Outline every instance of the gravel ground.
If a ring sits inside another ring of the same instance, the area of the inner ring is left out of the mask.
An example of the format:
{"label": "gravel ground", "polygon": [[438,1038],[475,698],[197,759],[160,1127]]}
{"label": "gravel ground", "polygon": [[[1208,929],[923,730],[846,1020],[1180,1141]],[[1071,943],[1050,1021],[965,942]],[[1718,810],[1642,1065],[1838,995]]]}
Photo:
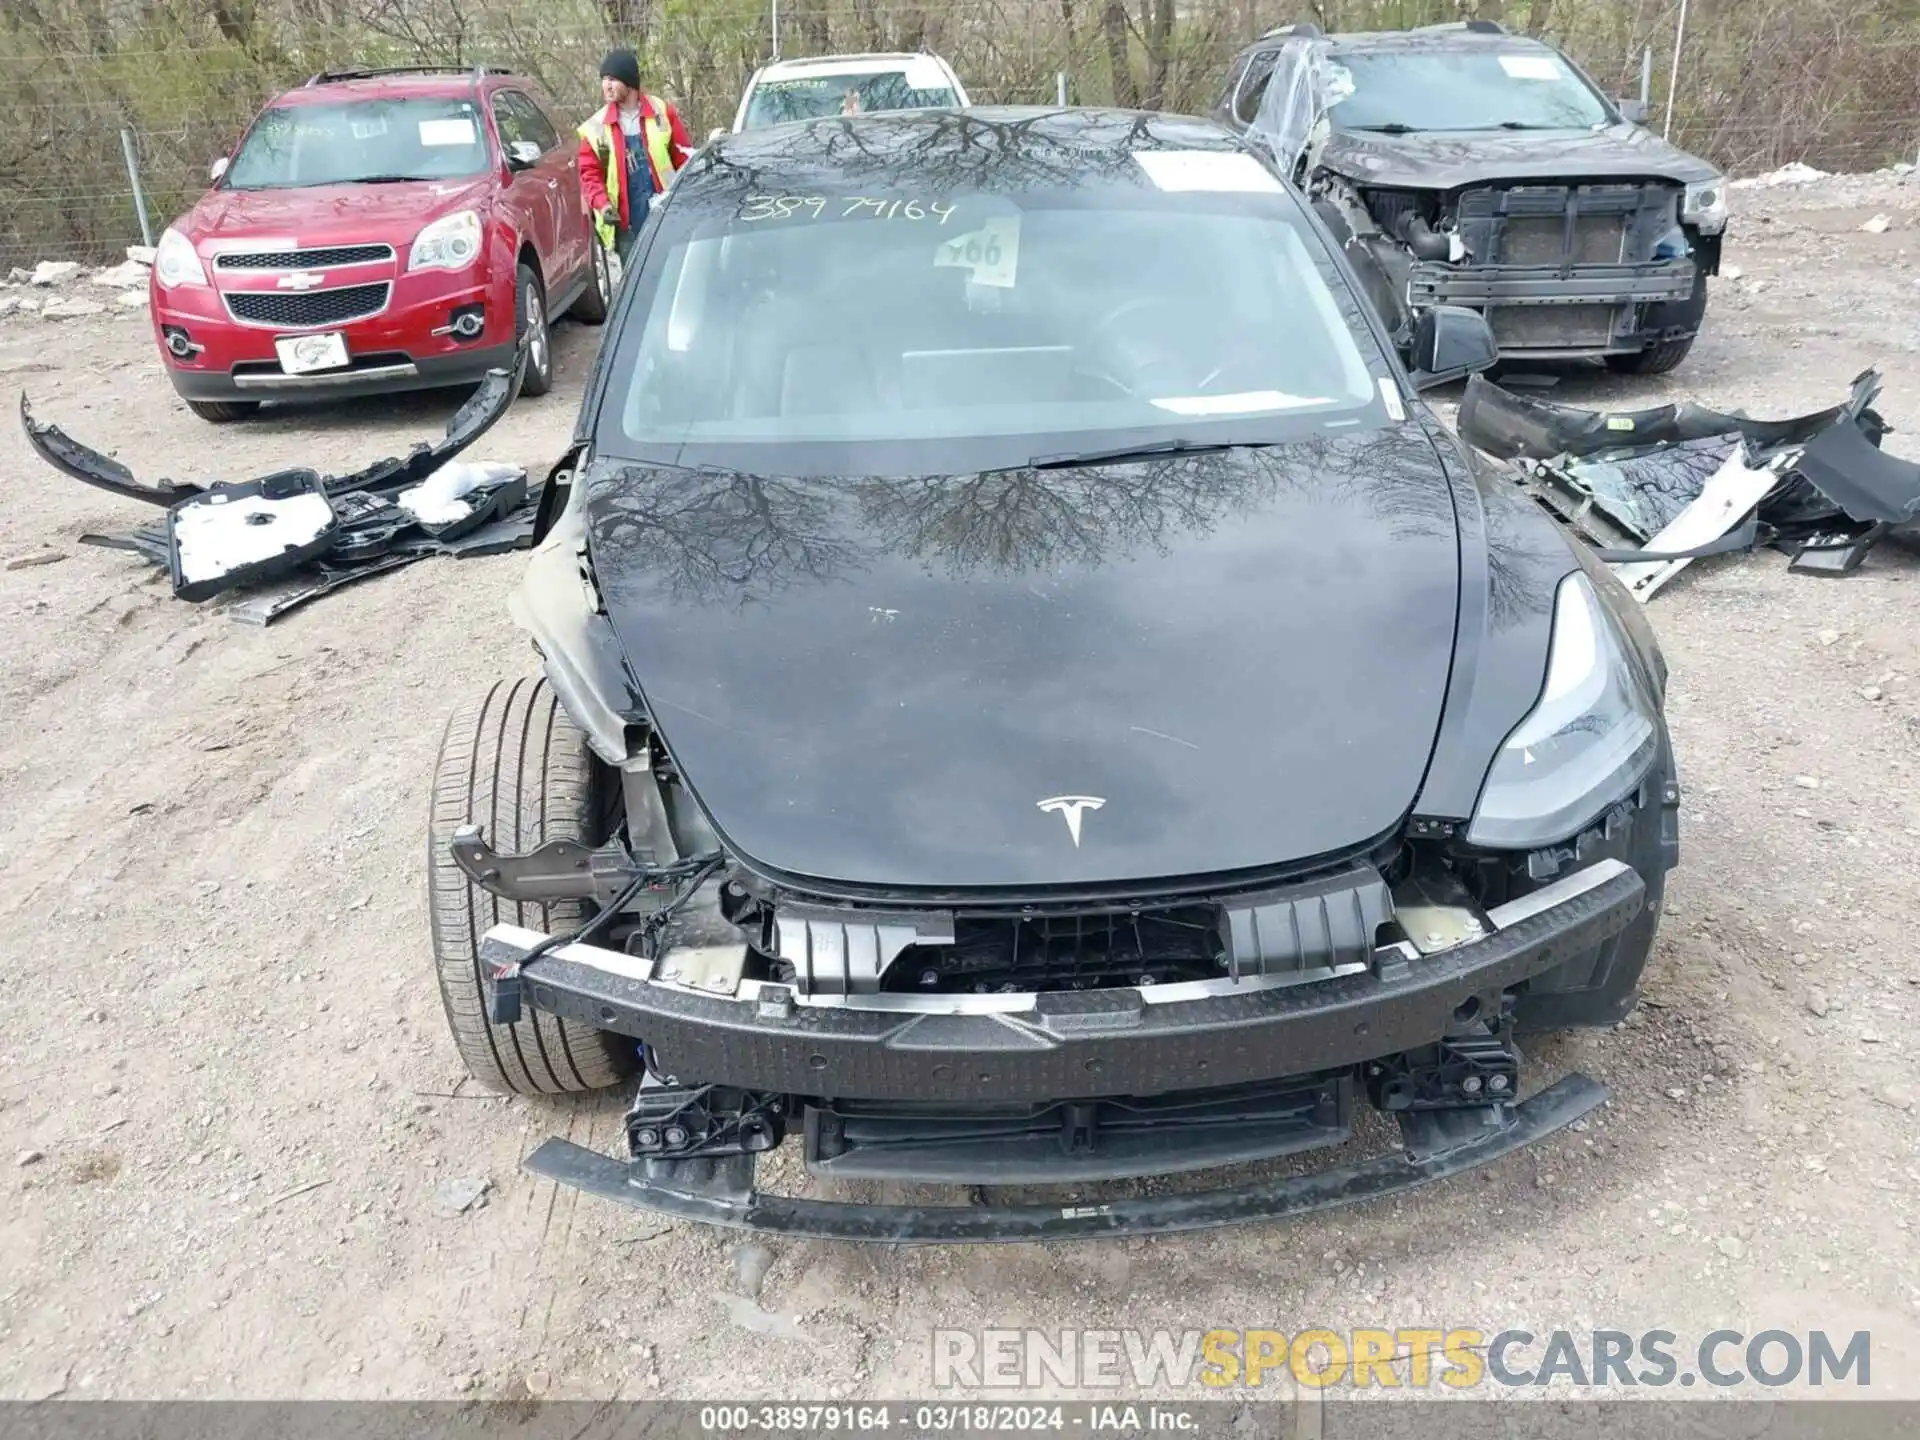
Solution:
{"label": "gravel ground", "polygon": [[[1581,1067],[1615,1090],[1591,1123],[1482,1172],[1389,1201],[1283,1226],[1141,1242],[915,1251],[780,1242],[762,1247],[581,1198],[520,1173],[518,1159],[549,1133],[614,1146],[620,1105],[484,1098],[462,1082],[431,977],[420,857],[432,757],[454,697],[532,664],[503,607],[524,557],[428,561],[327,598],[263,631],[171,599],[157,571],[75,538],[146,517],[39,465],[14,427],[2,439],[0,737],[0,966],[29,1006],[0,1046],[0,1395],[91,1397],[878,1397],[928,1394],[933,1325],[984,1326],[1618,1328],[1671,1330],[1687,1345],[1713,1329],[1871,1330],[1873,1394],[1920,1396],[1919,1042],[1920,792],[1920,562],[1888,545],[1840,582],[1790,576],[1776,554],[1700,562],[1649,606],[1675,671],[1671,716],[1687,790],[1683,860],[1641,1008],[1619,1029],[1551,1041],[1528,1059],[1535,1082]],[[1680,396],[1777,415],[1829,405],[1867,365],[1884,369],[1890,450],[1920,459],[1920,183],[1878,175],[1739,193],[1729,264],[1693,359],[1665,383],[1570,376],[1555,393],[1578,404]],[[142,319],[112,312],[89,320],[0,320],[0,368],[46,416],[150,476],[252,475],[286,463],[345,469],[439,433],[454,402],[413,397],[212,428],[172,398]],[[598,332],[561,326],[557,392],[520,403],[473,454],[545,470],[567,435]],[[436,1198],[454,1180],[486,1180],[483,1202],[455,1215]]]}

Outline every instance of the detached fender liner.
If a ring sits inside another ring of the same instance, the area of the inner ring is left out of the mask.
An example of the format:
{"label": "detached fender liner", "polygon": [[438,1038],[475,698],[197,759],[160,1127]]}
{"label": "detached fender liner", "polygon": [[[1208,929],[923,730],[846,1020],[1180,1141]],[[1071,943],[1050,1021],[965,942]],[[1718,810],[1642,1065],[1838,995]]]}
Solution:
{"label": "detached fender liner", "polygon": [[1512,1107],[1488,1111],[1499,1118],[1478,1134],[1439,1150],[1415,1147],[1328,1170],[1208,1191],[1142,1196],[1081,1205],[906,1206],[825,1201],[763,1194],[750,1187],[754,1156],[712,1163],[702,1180],[611,1158],[558,1138],[549,1139],[522,1163],[532,1174],[618,1202],[688,1220],[735,1229],[819,1239],[905,1244],[1008,1243],[1096,1239],[1179,1232],[1282,1220],[1386,1197],[1477,1168],[1539,1141],[1592,1111],[1609,1097],[1604,1085],[1574,1073]]}
{"label": "detached fender liner", "polygon": [[[1298,984],[1146,1001],[1138,989],[1042,993],[1021,1013],[939,1013],[910,1003],[891,1009],[795,1003],[784,986],[760,985],[753,996],[729,999],[653,982],[649,961],[587,946],[565,945],[524,965],[520,992],[533,1007],[645,1041],[663,1071],[686,1081],[811,1096],[873,1100],[1053,1101],[1120,1094],[1149,1095],[1236,1084],[1333,1069],[1428,1044],[1449,1031],[1458,1008],[1477,997],[1490,997],[1600,947],[1630,925],[1647,903],[1642,875],[1618,860],[1602,860],[1489,915],[1498,928],[1485,938],[1427,957],[1405,958],[1396,949],[1370,971]],[[545,937],[530,931],[498,926],[483,939],[481,963],[489,975],[510,971]]]}

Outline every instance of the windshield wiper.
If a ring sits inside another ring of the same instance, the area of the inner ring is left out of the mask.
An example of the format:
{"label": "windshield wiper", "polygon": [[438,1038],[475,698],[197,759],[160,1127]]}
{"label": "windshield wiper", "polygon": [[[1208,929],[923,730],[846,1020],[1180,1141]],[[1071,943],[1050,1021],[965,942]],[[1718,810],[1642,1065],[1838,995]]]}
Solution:
{"label": "windshield wiper", "polygon": [[403,174],[377,174],[373,175],[352,177],[343,183],[374,184],[400,183],[424,181],[434,177]]}
{"label": "windshield wiper", "polygon": [[1553,124],[1509,120],[1500,122],[1497,128],[1516,131],[1557,129],[1564,128]]}
{"label": "windshield wiper", "polygon": [[1030,460],[1025,468],[1037,470],[1060,469],[1120,463],[1172,455],[1211,453],[1243,448],[1261,448],[1274,442],[1256,441],[1198,441],[1174,438],[1163,441],[1069,454],[1040,457]]}
{"label": "windshield wiper", "polygon": [[1346,127],[1352,130],[1373,133],[1381,133],[1393,135],[1402,135],[1415,133],[1418,128],[1403,122],[1388,122],[1380,124]]}

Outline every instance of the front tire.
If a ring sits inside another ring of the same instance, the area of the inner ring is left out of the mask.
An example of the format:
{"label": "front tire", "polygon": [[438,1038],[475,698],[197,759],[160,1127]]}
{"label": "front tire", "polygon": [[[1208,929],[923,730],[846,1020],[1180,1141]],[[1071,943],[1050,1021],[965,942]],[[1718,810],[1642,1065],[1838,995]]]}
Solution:
{"label": "front tire", "polygon": [[512,1026],[489,1022],[479,953],[482,937],[494,924],[512,924],[549,934],[571,932],[589,919],[596,908],[584,900],[529,905],[501,899],[471,883],[451,858],[448,843],[461,825],[480,824],[489,843],[502,850],[524,851],[561,837],[593,845],[605,839],[608,811],[587,744],[543,678],[499,683],[452,715],[442,741],[434,783],[429,829],[428,875],[431,935],[437,981],[450,1031],[461,1059],[474,1079],[500,1094],[547,1095],[584,1092],[614,1086],[637,1069],[637,1047],[632,1041],[525,1007]]}
{"label": "front tire", "polygon": [[1661,375],[1673,371],[1684,361],[1693,346],[1695,337],[1690,336],[1684,339],[1660,343],[1632,355],[1612,355],[1605,357],[1608,368],[1616,373],[1643,376]]}
{"label": "front tire", "polygon": [[553,382],[553,361],[549,319],[546,312],[544,287],[531,267],[521,264],[517,272],[516,339],[523,353],[524,373],[520,389],[523,395],[540,396],[550,392]]}
{"label": "front tire", "polygon": [[229,423],[250,417],[259,410],[259,401],[214,401],[186,400],[186,404],[192,413],[199,418],[210,423]]}
{"label": "front tire", "polygon": [[592,256],[589,283],[571,307],[569,314],[587,325],[599,325],[605,322],[610,312],[612,296],[611,269],[606,249],[595,235],[591,243]]}

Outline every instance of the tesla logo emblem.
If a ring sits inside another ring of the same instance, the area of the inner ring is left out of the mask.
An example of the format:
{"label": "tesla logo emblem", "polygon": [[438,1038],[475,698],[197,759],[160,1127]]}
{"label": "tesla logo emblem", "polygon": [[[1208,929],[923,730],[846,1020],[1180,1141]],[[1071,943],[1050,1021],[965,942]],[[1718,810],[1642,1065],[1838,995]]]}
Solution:
{"label": "tesla logo emblem", "polygon": [[1044,812],[1057,812],[1064,818],[1074,845],[1078,849],[1081,839],[1082,818],[1085,812],[1102,808],[1106,802],[1100,797],[1068,795],[1049,798],[1038,802],[1038,807]]}
{"label": "tesla logo emblem", "polygon": [[316,272],[295,272],[282,277],[276,282],[279,287],[303,291],[322,284],[325,278],[323,274]]}

